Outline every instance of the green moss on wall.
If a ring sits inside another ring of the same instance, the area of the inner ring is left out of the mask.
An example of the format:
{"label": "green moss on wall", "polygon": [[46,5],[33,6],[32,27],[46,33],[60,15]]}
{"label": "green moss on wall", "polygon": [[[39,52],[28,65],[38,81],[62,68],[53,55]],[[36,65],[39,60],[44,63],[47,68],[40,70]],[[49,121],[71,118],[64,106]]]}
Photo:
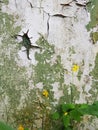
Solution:
{"label": "green moss on wall", "polygon": [[90,73],[93,77],[93,79],[98,80],[98,52],[95,59],[95,66],[91,73]]}
{"label": "green moss on wall", "polygon": [[91,20],[87,26],[87,29],[90,30],[92,28],[96,27],[97,24],[98,26],[98,0],[91,0],[91,2],[92,3],[88,4],[88,9],[90,13],[91,19]]}
{"label": "green moss on wall", "polygon": [[94,101],[97,100],[98,96],[98,53],[97,53],[95,61],[95,67],[94,68],[90,74],[91,75],[93,80],[92,85],[92,87],[90,91],[89,91],[92,95],[91,99]]}
{"label": "green moss on wall", "polygon": [[9,0],[3,0],[3,3],[8,4],[9,2]]}
{"label": "green moss on wall", "polygon": [[[6,14],[8,13],[2,13],[1,11],[0,16],[0,35],[3,35],[1,36],[5,38],[3,40],[7,41],[9,37],[9,41],[11,39],[12,41],[11,36],[13,36],[15,34],[17,34],[20,30],[20,26],[18,27],[19,26],[15,27],[14,26],[14,22],[15,24],[14,17],[11,15]],[[9,42],[10,44],[10,41]]]}
{"label": "green moss on wall", "polygon": [[51,61],[51,60],[53,56],[54,52],[54,47],[53,45],[49,45],[49,44],[42,36],[39,40],[38,45],[39,45],[43,48],[41,53],[37,53],[36,52],[35,57],[38,62],[34,69],[35,69],[35,76],[34,80],[35,84],[41,82],[45,85],[43,86],[47,86],[47,87],[55,82],[60,82],[60,83],[62,82],[63,84],[64,80],[63,78],[62,80],[63,76],[61,75],[64,75],[64,69],[61,63],[61,57],[59,56],[56,57],[56,60],[54,64],[52,66]]}
{"label": "green moss on wall", "polygon": [[81,75],[82,77],[83,72],[79,69],[77,77],[80,82],[81,79]]}
{"label": "green moss on wall", "polygon": [[[38,63],[37,64],[34,68],[34,75],[33,80],[34,78],[34,82],[35,86],[36,84],[41,82],[43,84],[43,88],[48,90],[48,91],[52,92],[53,87],[53,83],[54,85],[56,81],[59,85],[59,89],[62,90],[63,90],[64,96],[63,94],[59,102],[71,102],[72,99],[73,101],[78,98],[79,98],[79,93],[76,89],[76,86],[73,85],[70,85],[68,86],[65,84],[64,77],[65,70],[62,64],[61,60],[61,56],[59,55],[57,55],[55,60],[54,63],[51,63],[53,56],[55,55],[54,46],[49,44],[44,38],[42,35],[37,43],[37,44],[43,48],[41,53],[36,52],[35,57]],[[71,89],[71,86],[74,86],[72,87],[72,91],[71,95],[68,95],[68,90],[70,86]],[[78,97],[76,93],[76,91],[78,93]]]}
{"label": "green moss on wall", "polygon": [[[34,82],[35,86],[36,84],[41,82],[43,85],[43,89],[47,89],[50,93],[51,90],[51,94],[53,93],[52,91],[53,85],[55,82],[59,82],[60,87],[62,87],[62,85],[64,82],[64,69],[61,63],[61,57],[58,55],[56,58],[55,62],[52,65],[51,63],[51,59],[52,59],[54,54],[55,54],[54,50],[54,46],[49,44],[47,41],[47,39],[46,41],[42,35],[37,43],[38,45],[42,47],[42,52],[40,53],[37,52],[35,55],[35,59],[36,59],[38,63],[37,64],[34,68],[34,75],[33,80],[34,78]],[[52,97],[54,96],[50,96]]]}
{"label": "green moss on wall", "polygon": [[94,45],[98,40],[98,32],[92,32],[91,35],[91,37]]}
{"label": "green moss on wall", "polygon": [[71,55],[76,53],[75,50],[74,46],[70,47],[69,46],[69,51],[70,57]]}
{"label": "green moss on wall", "polygon": [[[73,84],[69,84],[71,85],[64,85],[62,91],[63,89],[63,93],[64,95],[60,98],[59,103],[59,104],[63,104],[64,102],[67,103],[75,103],[75,101],[79,99],[80,92],[78,91],[76,86]],[[69,91],[70,91],[70,92],[69,93]]]}
{"label": "green moss on wall", "polygon": [[[18,45],[16,41],[15,43],[15,39],[12,38],[13,35],[18,33],[20,31],[20,27],[14,27],[14,22],[15,24],[14,17],[12,15],[8,15],[7,13],[0,12],[0,35],[1,39],[0,48],[0,100],[1,98],[0,103],[2,103],[4,108],[5,109],[1,108],[6,111],[5,112],[7,118],[6,119],[7,121],[10,120],[11,116],[9,116],[14,109],[16,109],[20,103],[21,96],[27,88],[28,84],[28,79],[26,73],[26,68],[24,67],[19,67],[16,62],[15,59],[17,58],[18,50]],[[3,121],[3,116],[2,119]]]}

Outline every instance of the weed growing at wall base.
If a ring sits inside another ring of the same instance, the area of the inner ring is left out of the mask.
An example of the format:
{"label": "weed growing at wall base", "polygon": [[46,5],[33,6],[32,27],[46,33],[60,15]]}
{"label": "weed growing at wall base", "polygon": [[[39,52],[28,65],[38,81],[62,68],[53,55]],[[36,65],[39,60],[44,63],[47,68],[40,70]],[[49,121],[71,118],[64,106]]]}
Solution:
{"label": "weed growing at wall base", "polygon": [[62,129],[63,127],[63,130],[78,130],[79,128],[80,123],[83,119],[83,116],[88,115],[90,115],[98,117],[98,102],[94,102],[94,103],[90,105],[86,104],[63,104],[58,106],[56,110],[52,115],[52,119],[54,120],[54,123],[57,128],[59,128],[58,130]]}
{"label": "weed growing at wall base", "polygon": [[[98,101],[90,105],[86,104],[63,104],[59,105],[55,108],[55,112],[51,111],[50,116],[48,115],[47,117],[43,118],[43,122],[44,124],[42,125],[46,125],[46,127],[44,127],[41,129],[40,130],[79,130],[79,128],[81,121],[83,121],[84,118],[82,118],[86,115],[96,116],[98,119]],[[4,123],[0,122],[0,130],[16,130],[16,129],[13,129],[8,125]],[[19,125],[17,129],[17,130],[34,130],[36,130],[32,128],[23,127],[23,125]],[[50,122],[48,122],[49,123],[51,124],[47,126],[47,121],[46,123],[47,120],[48,118]],[[48,112],[44,111],[45,116],[48,114],[46,113]],[[36,129],[37,130],[38,130],[40,129]]]}

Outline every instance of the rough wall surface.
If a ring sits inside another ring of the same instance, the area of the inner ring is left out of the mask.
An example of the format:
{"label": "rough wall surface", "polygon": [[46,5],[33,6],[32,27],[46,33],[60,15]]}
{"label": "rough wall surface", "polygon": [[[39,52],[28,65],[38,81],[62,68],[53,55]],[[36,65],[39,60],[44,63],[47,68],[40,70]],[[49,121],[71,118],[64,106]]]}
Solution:
{"label": "rough wall surface", "polygon": [[[98,91],[97,87],[98,83],[98,41],[98,28],[97,26],[98,22],[98,18],[97,14],[98,10],[97,8],[98,4],[98,0],[91,0],[91,2],[84,0],[20,0],[5,0],[0,2],[0,65],[0,114],[0,118],[8,123],[13,122],[13,113],[14,113],[25,104],[27,100],[31,101],[32,100],[36,101],[40,97],[41,102],[45,102],[50,103],[49,108],[53,103],[55,104],[64,102],[69,103],[91,103],[98,100]],[[28,36],[33,38],[30,39],[32,44],[33,45],[41,47],[41,49],[37,49],[37,48],[29,50],[29,56],[30,60],[28,59],[27,54],[24,46],[21,46],[22,37],[17,35],[22,35],[28,31]],[[94,130],[98,129],[98,125],[94,120],[92,124],[90,121],[90,125],[85,123],[85,125],[80,129],[87,130]],[[49,94],[49,101],[44,100],[41,94],[43,90],[48,90]],[[73,72],[72,69],[73,65],[78,65],[80,69],[76,72]]]}

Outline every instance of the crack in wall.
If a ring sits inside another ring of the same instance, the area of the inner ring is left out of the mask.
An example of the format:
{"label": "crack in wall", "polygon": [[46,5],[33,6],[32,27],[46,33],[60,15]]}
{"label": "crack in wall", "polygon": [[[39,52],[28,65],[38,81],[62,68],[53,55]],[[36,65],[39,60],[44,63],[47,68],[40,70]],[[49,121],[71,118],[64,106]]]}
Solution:
{"label": "crack in wall", "polygon": [[74,0],[71,1],[67,3],[62,3],[60,4],[62,7],[62,11],[64,8],[65,7],[72,6],[70,5],[73,1]]}
{"label": "crack in wall", "polygon": [[73,18],[72,17],[64,15],[60,13],[55,13],[57,14],[50,15],[50,13],[47,13],[47,12],[43,10],[43,12],[47,14],[48,15],[47,24],[47,38],[49,36],[49,32],[50,24],[50,18],[52,17],[56,17],[63,18],[63,19],[67,17]]}
{"label": "crack in wall", "polygon": [[48,12],[48,14],[47,25],[47,38],[49,35],[49,29],[50,25],[49,20],[50,22],[50,16]]}
{"label": "crack in wall", "polygon": [[32,3],[28,0],[27,1],[29,4],[32,9],[33,7]]}
{"label": "crack in wall", "polygon": [[52,15],[44,10],[44,8],[40,6],[41,7],[33,6],[31,2],[27,0],[30,5],[31,8],[38,8],[39,10],[42,9],[43,13],[44,13],[48,15],[47,21],[46,25],[47,23],[47,33],[46,33],[48,38],[49,34],[50,23],[49,22],[51,17],[55,17],[64,18],[68,17],[72,18],[72,17],[64,15],[65,14],[60,13],[56,13]]}

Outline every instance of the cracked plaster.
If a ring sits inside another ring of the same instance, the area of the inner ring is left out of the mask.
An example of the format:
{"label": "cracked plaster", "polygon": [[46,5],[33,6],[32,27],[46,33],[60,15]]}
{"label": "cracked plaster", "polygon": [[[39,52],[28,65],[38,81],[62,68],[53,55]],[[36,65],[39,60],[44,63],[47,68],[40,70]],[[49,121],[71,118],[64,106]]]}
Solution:
{"label": "cracked plaster", "polygon": [[[64,79],[66,84],[70,84],[72,82],[76,85],[77,89],[80,93],[80,98],[75,102],[86,102],[86,97],[92,96],[89,92],[90,88],[91,90],[92,78],[88,76],[90,72],[94,67],[94,60],[96,56],[96,53],[98,53],[98,45],[97,43],[94,47],[92,44],[90,37],[90,32],[87,31],[86,26],[89,23],[90,19],[90,13],[85,9],[87,8],[77,6],[76,3],[77,2],[80,4],[85,4],[86,0],[79,0],[75,1],[69,0],[35,0],[20,0],[9,0],[9,4],[7,5],[2,4],[2,12],[6,12],[9,14],[13,15],[15,19],[15,26],[20,25],[22,30],[18,33],[21,35],[29,29],[29,37],[33,37],[31,40],[32,43],[36,44],[36,42],[40,36],[38,33],[39,33],[43,34],[50,44],[55,46],[55,52],[54,56],[55,58],[58,54],[59,55],[61,56],[61,60],[63,67],[69,71],[68,74],[64,74]],[[18,53],[19,61],[16,57],[16,61],[17,65],[21,66],[29,67],[29,66],[34,64],[35,66],[38,62],[35,59],[34,55],[37,51],[30,51],[30,56],[32,60],[30,62],[26,57],[26,56],[25,52],[22,52],[22,47],[21,49]],[[71,72],[71,68],[73,64],[78,64],[82,69],[83,74],[82,74],[80,82],[77,78],[76,75],[72,76]],[[75,51],[75,54],[69,52],[69,48],[73,47]],[[87,83],[86,82],[86,77],[87,75],[90,81],[91,82]],[[83,91],[83,85],[85,85],[84,91],[88,93],[86,95]],[[55,87],[58,86],[55,82],[54,87],[54,91],[55,91]],[[84,59],[84,64],[82,67],[82,63]],[[58,92],[59,93],[57,89],[56,88],[56,92]],[[61,4],[66,4],[62,6]],[[30,76],[31,74],[31,69],[30,71]],[[2,41],[1,37],[0,41]],[[55,59],[54,57],[54,61],[55,63]],[[92,64],[92,66],[88,65]],[[66,5],[69,4],[70,2],[70,5]],[[52,62],[53,58],[51,61]]]}

